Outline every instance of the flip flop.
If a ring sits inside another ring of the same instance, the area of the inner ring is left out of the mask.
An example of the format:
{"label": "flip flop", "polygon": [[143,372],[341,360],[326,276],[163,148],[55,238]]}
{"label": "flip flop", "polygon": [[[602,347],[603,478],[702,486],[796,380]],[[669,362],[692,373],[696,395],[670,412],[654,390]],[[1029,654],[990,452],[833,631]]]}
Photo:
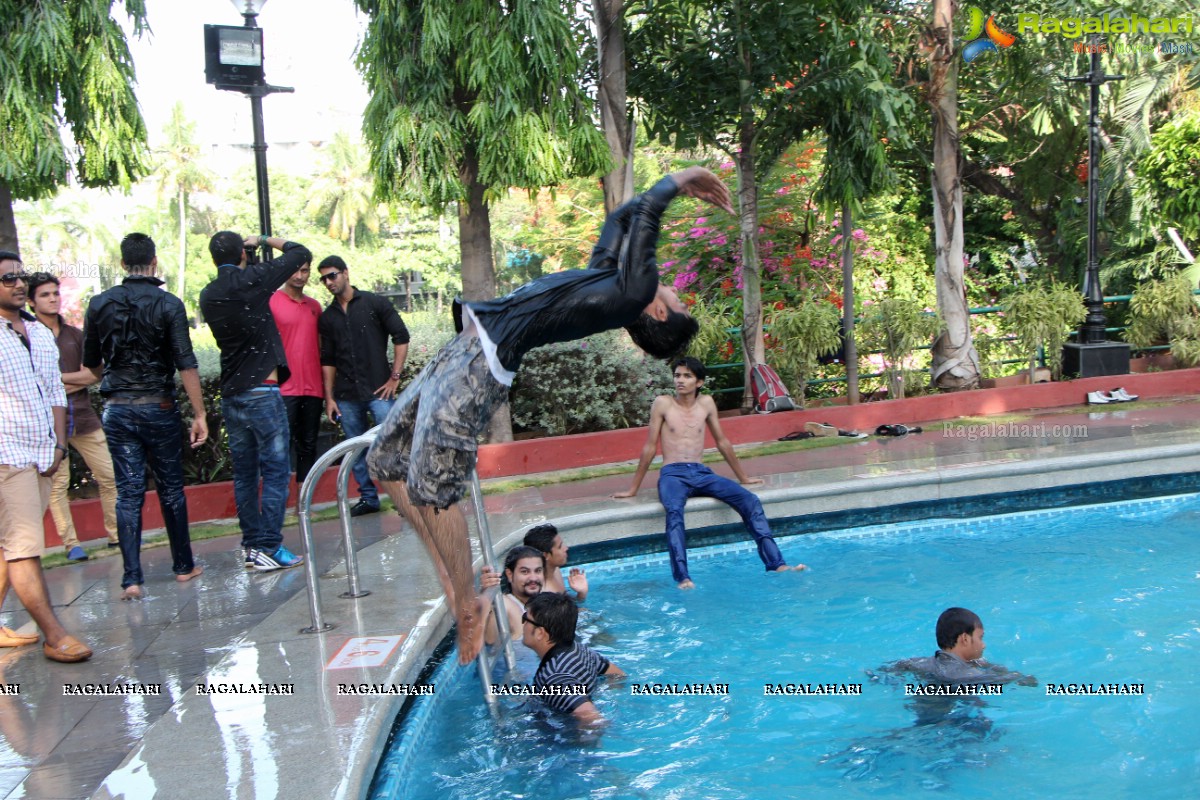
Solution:
{"label": "flip flop", "polygon": [[816,435],[807,431],[795,431],[779,438],[779,441],[791,441],[812,438]]}

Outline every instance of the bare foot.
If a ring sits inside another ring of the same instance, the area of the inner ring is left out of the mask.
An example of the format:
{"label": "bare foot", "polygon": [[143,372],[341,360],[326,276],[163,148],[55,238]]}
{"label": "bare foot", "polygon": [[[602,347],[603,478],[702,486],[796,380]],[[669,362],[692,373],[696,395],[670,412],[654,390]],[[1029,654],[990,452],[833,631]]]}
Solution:
{"label": "bare foot", "polygon": [[144,596],[140,585],[134,584],[124,589],[121,595],[121,600],[127,600],[140,599]]}
{"label": "bare foot", "polygon": [[679,589],[691,589],[695,588],[695,584],[689,579],[688,579],[681,582],[677,585]]}
{"label": "bare foot", "polygon": [[181,582],[187,582],[200,576],[204,571],[203,566],[196,565],[193,570],[185,574],[175,576],[176,581]]}
{"label": "bare foot", "polygon": [[807,565],[802,564],[792,566],[788,565],[782,565],[774,570],[775,572],[798,571],[808,570]]}
{"label": "bare foot", "polygon": [[483,646],[486,629],[483,623],[486,602],[483,596],[475,596],[472,600],[466,611],[458,620],[457,644],[459,649],[459,662],[464,665],[469,663],[477,657]]}

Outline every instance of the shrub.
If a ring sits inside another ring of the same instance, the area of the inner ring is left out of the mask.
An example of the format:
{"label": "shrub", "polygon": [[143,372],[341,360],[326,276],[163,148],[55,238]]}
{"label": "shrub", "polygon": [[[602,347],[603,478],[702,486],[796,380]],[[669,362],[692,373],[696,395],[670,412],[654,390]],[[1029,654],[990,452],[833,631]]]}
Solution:
{"label": "shrub", "polygon": [[1061,378],[1063,347],[1071,332],[1088,315],[1082,296],[1076,288],[1052,281],[1049,285],[1037,283],[1021,285],[1005,299],[1003,325],[1015,336],[1022,355],[1029,361],[1029,383],[1034,382],[1038,351],[1043,350],[1046,363],[1055,379]]}
{"label": "shrub", "polygon": [[583,340],[549,345],[530,351],[525,357],[510,394],[510,404],[515,431],[536,431],[557,435],[617,429],[645,424],[652,399],[657,395],[671,392],[673,387],[670,372],[665,363],[646,356],[630,344],[622,332],[610,331]]}

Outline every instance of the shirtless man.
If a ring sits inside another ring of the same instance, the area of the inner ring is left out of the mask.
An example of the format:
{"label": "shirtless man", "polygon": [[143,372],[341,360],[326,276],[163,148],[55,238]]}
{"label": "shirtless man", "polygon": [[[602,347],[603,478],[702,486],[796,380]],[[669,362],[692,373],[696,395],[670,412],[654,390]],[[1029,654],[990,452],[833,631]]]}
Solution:
{"label": "shirtless man", "polygon": [[566,270],[545,275],[496,300],[468,301],[463,308],[463,331],[434,357],[397,399],[367,456],[370,475],[379,481],[426,546],[456,619],[460,663],[469,663],[481,650],[485,632],[483,604],[475,594],[466,518],[458,505],[476,462],[477,441],[497,407],[504,402],[524,354],[538,346],[581,338],[624,326],[638,346],[655,357],[668,358],[682,350],[699,328],[671,287],[660,284],[656,255],[662,213],[678,194],[704,200],[732,214],[729,190],[715,174],[699,166],[672,173],[607,216],[587,270]]}
{"label": "shirtless man", "polygon": [[553,524],[543,524],[531,528],[524,536],[524,544],[541,552],[545,560],[545,571],[544,590],[566,595],[568,585],[576,594],[576,600],[583,603],[588,593],[588,581],[582,569],[571,568],[565,582],[561,569],[566,565],[569,550]]}
{"label": "shirtless man", "polygon": [[673,576],[680,589],[695,588],[687,569],[684,509],[688,496],[713,496],[737,511],[757,544],[760,557],[768,571],[804,570],[805,566],[788,567],[771,534],[761,503],[755,495],[728,479],[717,475],[701,463],[706,425],[714,438],[717,448],[743,486],[763,484],[762,478],[748,478],[720,426],[716,407],[712,397],[698,394],[706,374],[705,366],[692,356],[674,361],[673,371],[676,393],[674,397],[664,395],[657,397],[652,405],[648,439],[643,449],[631,488],[627,491],[614,494],[613,498],[630,498],[636,495],[661,442],[664,457],[658,483],[659,496],[666,513],[666,532]]}
{"label": "shirtless man", "polygon": [[[529,600],[544,590],[545,561],[541,552],[534,548],[521,545],[512,548],[505,557],[504,576],[509,585],[510,592],[503,595],[511,638],[521,640],[521,617]],[[490,612],[486,624],[485,642],[490,645],[498,640],[498,629]]]}

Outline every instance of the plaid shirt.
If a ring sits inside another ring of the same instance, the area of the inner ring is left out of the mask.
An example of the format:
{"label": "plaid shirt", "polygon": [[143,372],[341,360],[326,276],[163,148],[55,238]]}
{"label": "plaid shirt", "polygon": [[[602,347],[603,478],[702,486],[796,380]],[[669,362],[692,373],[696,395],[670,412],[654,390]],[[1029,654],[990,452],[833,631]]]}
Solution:
{"label": "plaid shirt", "polygon": [[36,466],[40,472],[49,469],[54,460],[56,440],[52,407],[66,407],[66,396],[58,366],[58,349],[52,332],[25,311],[20,311],[30,343],[28,348],[15,328],[6,320],[0,319],[0,464],[17,468]]}

